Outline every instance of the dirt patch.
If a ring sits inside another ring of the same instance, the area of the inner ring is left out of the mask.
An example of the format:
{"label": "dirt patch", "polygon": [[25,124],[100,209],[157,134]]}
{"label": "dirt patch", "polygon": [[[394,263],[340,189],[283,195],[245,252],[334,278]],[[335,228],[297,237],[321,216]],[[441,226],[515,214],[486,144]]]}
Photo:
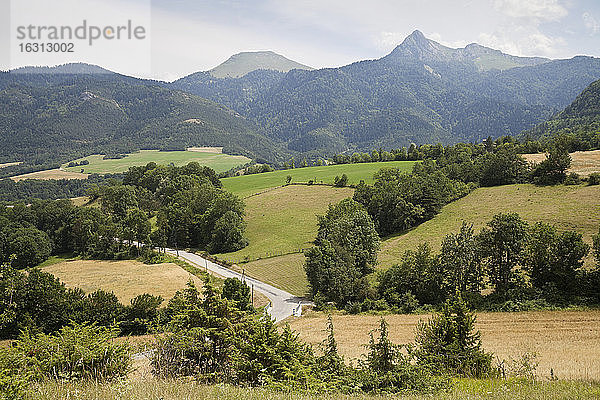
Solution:
{"label": "dirt patch", "polygon": [[59,169],[50,169],[52,170],[47,170],[29,173],[9,178],[16,182],[27,179],[53,180],[66,179],[87,179],[89,175],[87,174],[76,172],[66,171]]}

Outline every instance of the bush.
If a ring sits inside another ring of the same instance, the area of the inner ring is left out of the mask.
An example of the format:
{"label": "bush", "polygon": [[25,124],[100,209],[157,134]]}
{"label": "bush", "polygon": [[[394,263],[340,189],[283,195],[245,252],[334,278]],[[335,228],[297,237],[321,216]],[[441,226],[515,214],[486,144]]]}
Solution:
{"label": "bush", "polygon": [[346,186],[348,182],[348,178],[346,174],[342,174],[341,176],[336,176],[334,179],[334,186],[338,187],[342,187]]}
{"label": "bush", "polygon": [[593,173],[588,176],[588,185],[600,185],[600,173]]}
{"label": "bush", "polygon": [[579,175],[576,173],[573,172],[568,174],[564,182],[565,185],[577,185],[581,183],[581,179]]}
{"label": "bush", "polygon": [[416,345],[415,354],[418,364],[428,367],[435,371],[446,372],[455,376],[474,377],[479,378],[489,375],[492,371],[492,354],[486,352],[482,349],[479,331],[473,332],[476,316],[469,312],[464,302],[460,297],[447,301],[443,307],[442,312],[434,316],[426,323],[420,322],[416,331]]}
{"label": "bush", "polygon": [[[393,393],[409,391],[424,393],[433,392],[448,388],[450,384],[448,378],[442,375],[436,376],[431,373],[427,366],[420,365],[413,362],[410,347],[406,356],[402,351],[403,346],[393,344],[388,337],[388,325],[382,318],[379,328],[370,333],[370,343],[366,345],[367,351],[365,359],[360,362],[359,370],[355,372],[354,377],[356,386],[360,387],[363,392],[378,393],[384,392]],[[376,341],[373,333],[378,333],[379,337]]]}
{"label": "bush", "polygon": [[90,379],[98,381],[105,381],[124,376],[129,372],[131,362],[129,345],[125,343],[116,343],[112,340],[117,336],[118,329],[98,327],[94,324],[74,324],[62,328],[55,334],[42,334],[32,335],[28,330],[24,331],[11,347],[4,350],[3,360],[11,360],[10,371],[22,375],[31,374],[32,378],[37,380],[46,379]]}
{"label": "bush", "polygon": [[22,400],[26,398],[26,390],[29,385],[29,381],[22,375],[16,374],[11,374],[9,370],[0,369],[0,400]]}

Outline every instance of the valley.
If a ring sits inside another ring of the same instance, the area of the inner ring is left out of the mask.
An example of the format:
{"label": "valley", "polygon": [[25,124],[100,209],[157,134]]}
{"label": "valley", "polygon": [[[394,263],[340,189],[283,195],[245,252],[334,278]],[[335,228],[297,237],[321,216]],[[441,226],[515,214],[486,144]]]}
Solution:
{"label": "valley", "polygon": [[[349,3],[331,13],[327,2],[318,5],[276,4],[190,4],[151,5],[156,49],[183,26],[190,35],[187,47],[171,38],[169,51],[152,55],[152,71],[142,77],[118,72],[117,54],[103,66],[77,62],[52,66],[20,66],[0,73],[0,400],[61,399],[380,399],[433,400],[484,399],[600,399],[600,58],[588,47],[597,31],[592,6],[558,0],[544,5],[493,1],[491,18],[470,1],[463,9],[484,16],[457,29],[457,13],[439,5],[455,36],[444,32],[442,20],[428,10],[424,33],[382,4],[362,8]],[[571,23],[564,17],[575,10],[584,19],[568,33],[545,28]],[[494,25],[493,18],[506,22],[501,39],[476,26]],[[529,35],[517,28],[524,22],[534,26]],[[187,21],[165,21],[184,11]],[[225,19],[231,29],[221,36]]]}

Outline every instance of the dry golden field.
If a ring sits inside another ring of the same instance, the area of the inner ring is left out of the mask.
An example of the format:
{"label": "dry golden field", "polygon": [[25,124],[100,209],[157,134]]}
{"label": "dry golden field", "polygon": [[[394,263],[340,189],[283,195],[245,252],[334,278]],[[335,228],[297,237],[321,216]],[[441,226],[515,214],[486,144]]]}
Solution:
{"label": "dry golden field", "polygon": [[[537,352],[539,364],[537,372],[542,377],[549,377],[551,367],[558,379],[567,379],[600,380],[600,309],[591,311],[549,311],[506,313],[478,313],[477,327],[481,332],[482,342],[485,349],[492,352],[501,359],[515,358],[526,352]],[[366,315],[333,315],[336,338],[340,352],[347,358],[359,358],[366,350],[361,346],[367,343],[369,330],[377,328],[381,317]],[[311,312],[304,317],[291,321],[290,326],[299,333],[302,340],[315,345],[324,339],[324,331],[327,318],[325,314]],[[397,344],[413,342],[415,325],[421,319],[427,319],[428,315],[389,315],[384,317],[390,326],[390,339]]]}
{"label": "dry golden field", "polygon": [[22,162],[11,162],[7,163],[0,163],[0,168],[4,168],[6,167],[18,165],[22,164]]}
{"label": "dry golden field", "polygon": [[[595,172],[600,172],[600,150],[595,150],[593,151],[582,151],[570,153],[572,160],[569,172],[574,172],[580,175],[586,176]],[[527,161],[539,163],[547,157],[542,152],[537,154],[524,154],[523,156]]]}
{"label": "dry golden field", "polygon": [[177,265],[172,263],[149,265],[134,260],[114,261],[74,260],[59,263],[44,267],[43,271],[53,274],[69,287],[79,287],[87,293],[100,289],[114,292],[122,303],[127,304],[136,296],[145,293],[162,296],[166,300],[170,299],[176,291],[184,288],[190,278],[201,288],[202,283],[200,279],[192,275]]}
{"label": "dry golden field", "polygon": [[63,179],[87,179],[89,174],[85,174],[77,172],[66,171],[59,169],[50,169],[52,170],[47,170],[29,173],[9,178],[16,182],[27,179],[34,179],[47,180],[56,179],[54,180]]}

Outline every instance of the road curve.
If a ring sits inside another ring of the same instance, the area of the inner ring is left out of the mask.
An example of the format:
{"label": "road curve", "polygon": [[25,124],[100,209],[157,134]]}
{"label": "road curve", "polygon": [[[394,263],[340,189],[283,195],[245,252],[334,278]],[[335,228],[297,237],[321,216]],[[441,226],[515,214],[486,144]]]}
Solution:
{"label": "road curve", "polygon": [[205,268],[216,274],[225,278],[236,278],[244,281],[250,287],[254,286],[254,290],[264,295],[270,300],[271,304],[266,310],[277,323],[293,315],[297,316],[301,315],[302,305],[311,304],[303,299],[285,291],[251,277],[244,276],[242,280],[242,274],[210,261],[196,254],[181,250],[177,251],[172,249],[166,249],[167,253],[181,258],[201,268]]}

